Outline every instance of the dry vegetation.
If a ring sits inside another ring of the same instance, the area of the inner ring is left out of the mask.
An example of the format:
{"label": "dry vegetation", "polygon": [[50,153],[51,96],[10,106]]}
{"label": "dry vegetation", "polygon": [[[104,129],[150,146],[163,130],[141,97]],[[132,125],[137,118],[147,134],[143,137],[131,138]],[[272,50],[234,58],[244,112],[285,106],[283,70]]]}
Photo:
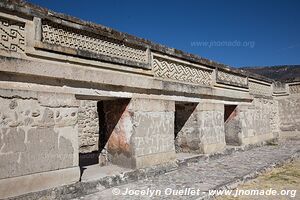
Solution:
{"label": "dry vegetation", "polygon": [[256,200],[265,199],[274,199],[279,200],[294,199],[292,200],[300,199],[300,160],[297,160],[291,163],[279,168],[277,168],[268,173],[261,176],[253,180],[238,187],[239,191],[240,189],[249,190],[254,189],[263,190],[267,190],[271,188],[276,190],[280,192],[282,190],[297,190],[296,195],[294,192],[294,198],[293,195],[281,196],[282,195],[274,196],[240,196],[236,197],[230,196],[220,196],[215,199],[220,200],[249,200],[258,199]]}

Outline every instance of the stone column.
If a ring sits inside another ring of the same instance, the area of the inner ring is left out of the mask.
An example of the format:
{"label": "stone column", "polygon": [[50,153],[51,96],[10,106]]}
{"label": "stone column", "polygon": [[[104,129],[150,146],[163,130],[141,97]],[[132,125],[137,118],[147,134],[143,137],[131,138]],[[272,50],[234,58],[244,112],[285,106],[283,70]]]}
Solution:
{"label": "stone column", "polygon": [[274,107],[274,101],[271,99],[255,98],[252,103],[242,104],[238,105],[235,112],[236,112],[235,116],[226,122],[225,130],[226,128],[226,135],[230,133],[231,141],[236,145],[244,145],[255,144],[274,139],[276,135],[276,127],[274,128],[273,126],[276,121],[276,113],[274,114],[276,107]]}
{"label": "stone column", "polygon": [[175,102],[173,101],[158,100],[148,99],[132,99],[129,109],[133,113],[132,117],[133,123],[133,134],[131,139],[133,147],[133,152],[135,163],[137,168],[164,163],[171,161],[174,161],[175,157],[174,134],[174,118]]}
{"label": "stone column", "polygon": [[176,142],[177,152],[195,152],[199,153],[208,154],[224,150],[225,145],[224,122],[224,104],[218,103],[202,102],[197,104],[193,103],[183,104],[176,106],[176,131],[177,133]]}
{"label": "stone column", "polygon": [[105,105],[105,109],[108,135],[107,150],[109,158],[112,163],[125,167],[136,168],[140,168],[158,164],[166,163],[175,159],[174,136],[174,102],[170,101],[147,99],[133,98],[135,99],[127,100],[107,101]]}
{"label": "stone column", "polygon": [[0,199],[16,196],[31,192],[42,190],[73,183],[79,181],[80,175],[80,170],[78,166],[78,127],[77,123],[78,107],[78,102],[73,94],[52,93],[21,90],[10,90],[0,89],[1,96],[0,99],[0,193]]}

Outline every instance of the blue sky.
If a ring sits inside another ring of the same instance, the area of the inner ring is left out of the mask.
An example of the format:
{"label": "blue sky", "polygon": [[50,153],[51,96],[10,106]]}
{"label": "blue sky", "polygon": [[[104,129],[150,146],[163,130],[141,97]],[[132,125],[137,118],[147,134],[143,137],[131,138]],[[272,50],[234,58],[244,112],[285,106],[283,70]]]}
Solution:
{"label": "blue sky", "polygon": [[300,1],[296,0],[181,0],[150,0],[146,1],[138,0],[88,0],[84,1],[76,0],[72,1],[66,0],[30,0],[30,2],[55,11],[71,15],[79,18],[97,23],[144,38],[172,47],[226,64],[237,67],[244,66],[258,66],[292,64],[300,64]]}

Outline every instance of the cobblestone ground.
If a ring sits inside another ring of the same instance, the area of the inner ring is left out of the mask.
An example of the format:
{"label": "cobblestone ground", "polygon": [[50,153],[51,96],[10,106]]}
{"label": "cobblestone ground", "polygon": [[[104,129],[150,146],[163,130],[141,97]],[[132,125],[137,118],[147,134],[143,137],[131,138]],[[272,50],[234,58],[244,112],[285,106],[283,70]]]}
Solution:
{"label": "cobblestone ground", "polygon": [[[296,152],[300,150],[300,141],[287,142],[276,145],[269,145],[256,148],[242,152],[236,152],[230,155],[221,157],[216,159],[199,161],[198,163],[189,163],[188,166],[183,166],[176,170],[162,175],[139,181],[107,189],[103,188],[100,192],[82,197],[77,199],[89,200],[108,199],[198,199],[203,195],[202,192],[198,195],[166,195],[171,190],[178,191],[187,188],[192,188],[199,189],[202,191],[207,191],[221,185],[223,185],[231,181],[236,178],[252,173],[264,167],[266,167],[276,162],[279,162],[289,157]],[[140,192],[154,191],[158,193],[161,191],[161,195],[155,195],[151,197],[149,195],[121,195],[128,190]],[[120,193],[117,195],[112,193]]]}
{"label": "cobblestone ground", "polygon": [[[298,159],[293,162],[277,168],[271,171],[260,176],[259,177],[239,186],[238,189],[233,191],[233,195],[226,195],[220,196],[215,200],[274,200],[272,199],[281,200],[295,200],[300,199],[300,159]],[[257,191],[270,191],[270,188],[278,194],[272,196],[270,195],[235,195],[242,191],[250,191],[254,189]]]}

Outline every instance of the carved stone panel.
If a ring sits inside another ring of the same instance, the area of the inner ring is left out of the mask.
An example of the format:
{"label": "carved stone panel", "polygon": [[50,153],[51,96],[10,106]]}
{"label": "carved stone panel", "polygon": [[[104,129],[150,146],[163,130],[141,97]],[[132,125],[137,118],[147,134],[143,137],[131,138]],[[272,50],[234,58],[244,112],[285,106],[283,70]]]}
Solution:
{"label": "carved stone panel", "polygon": [[212,71],[203,68],[203,69],[190,65],[158,57],[154,57],[153,60],[153,69],[155,77],[159,77],[166,78],[181,81],[187,82],[194,83],[206,86],[210,86],[212,82]]}
{"label": "carved stone panel", "polygon": [[0,44],[0,49],[17,52],[24,52],[25,50],[25,23],[19,22],[9,19],[4,18],[0,18],[0,33],[1,37]]}
{"label": "carved stone panel", "polygon": [[217,82],[226,83],[226,84],[239,86],[246,87],[248,86],[247,81],[247,77],[245,77],[241,76],[226,72],[222,71],[218,71],[217,74]]}
{"label": "carved stone panel", "polygon": [[249,92],[252,94],[268,96],[271,96],[272,94],[272,90],[270,85],[267,85],[263,84],[250,81],[249,82]]}
{"label": "carved stone panel", "polygon": [[47,21],[43,21],[42,26],[42,42],[61,46],[77,50],[80,50],[102,55],[107,56],[114,57],[131,61],[142,63],[147,63],[147,54],[146,50],[124,44],[123,42],[107,38],[98,34],[84,31],[64,26]]}
{"label": "carved stone panel", "polygon": [[300,84],[296,85],[290,85],[289,88],[291,94],[300,93]]}

